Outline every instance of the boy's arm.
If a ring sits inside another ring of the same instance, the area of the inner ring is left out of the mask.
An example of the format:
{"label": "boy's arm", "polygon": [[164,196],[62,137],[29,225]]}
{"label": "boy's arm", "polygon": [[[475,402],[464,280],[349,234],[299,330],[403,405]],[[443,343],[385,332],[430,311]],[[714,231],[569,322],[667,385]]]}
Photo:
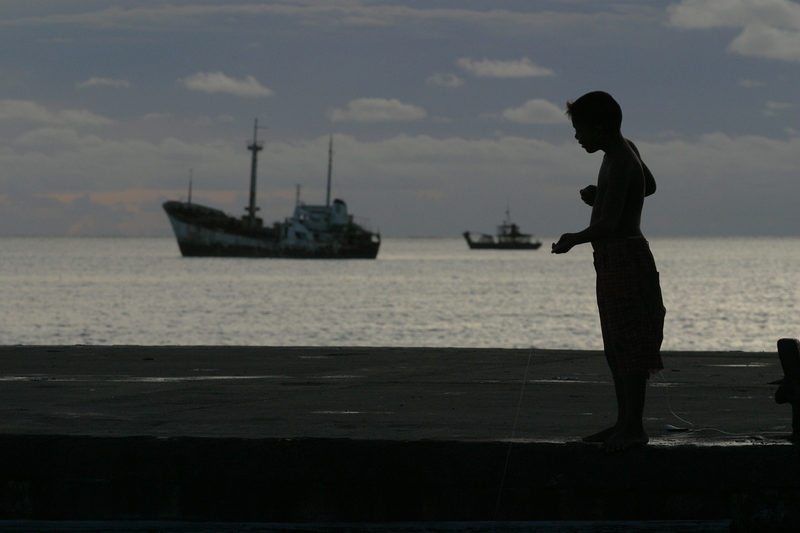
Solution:
{"label": "boy's arm", "polygon": [[631,167],[633,161],[626,161],[621,168],[610,168],[606,191],[603,196],[603,202],[599,218],[593,222],[585,229],[577,233],[569,233],[562,235],[559,241],[553,244],[551,252],[556,254],[565,253],[575,246],[603,238],[616,229],[623,212],[629,182],[632,173],[638,170]]}
{"label": "boy's arm", "polygon": [[644,175],[645,181],[645,196],[649,196],[656,192],[656,182],[653,175],[642,159],[638,150],[634,143],[628,139],[626,139],[629,145],[636,154],[641,164]]}
{"label": "boy's arm", "polygon": [[[641,158],[639,151],[633,142],[626,138],[627,142],[639,159],[643,172],[645,183],[645,196],[649,196],[656,192],[657,187],[655,179],[650,170]],[[595,185],[590,185],[580,190],[581,199],[589,206],[593,206],[596,195],[597,189]]]}
{"label": "boy's arm", "polygon": [[642,168],[645,180],[645,196],[649,196],[656,192],[656,182],[653,175],[649,169],[643,161],[641,161]]}
{"label": "boy's arm", "polygon": [[645,163],[642,160],[641,164],[644,175],[645,181],[645,196],[649,196],[656,192],[656,182],[651,172],[647,167]]}

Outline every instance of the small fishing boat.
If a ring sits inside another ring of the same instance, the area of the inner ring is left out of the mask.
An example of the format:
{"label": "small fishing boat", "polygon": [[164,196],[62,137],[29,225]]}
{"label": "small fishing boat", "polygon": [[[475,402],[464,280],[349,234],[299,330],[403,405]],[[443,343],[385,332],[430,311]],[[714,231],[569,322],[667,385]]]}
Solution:
{"label": "small fishing boat", "polygon": [[536,250],[542,245],[539,240],[532,240],[533,236],[530,234],[521,233],[517,224],[512,222],[510,216],[510,210],[506,209],[506,218],[501,225],[498,226],[496,236],[488,234],[479,234],[477,240],[472,240],[472,233],[466,230],[463,235],[470,249],[492,249],[515,250]]}

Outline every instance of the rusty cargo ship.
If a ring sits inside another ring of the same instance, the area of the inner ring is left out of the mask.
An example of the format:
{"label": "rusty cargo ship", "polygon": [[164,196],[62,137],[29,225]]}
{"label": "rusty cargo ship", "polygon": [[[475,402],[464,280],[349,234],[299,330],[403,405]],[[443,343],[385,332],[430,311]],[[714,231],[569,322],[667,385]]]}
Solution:
{"label": "rusty cargo ship", "polygon": [[256,214],[259,209],[256,204],[257,158],[264,145],[257,139],[258,124],[256,120],[252,142],[247,145],[252,153],[249,202],[245,214],[240,217],[231,216],[220,210],[192,203],[190,190],[188,201],[167,201],[162,205],[170,221],[182,255],[186,257],[241,257],[264,258],[323,259],[375,259],[381,243],[380,233],[374,232],[355,222],[344,201],[340,199],[330,200],[332,160],[332,137],[329,147],[327,193],[325,205],[306,205],[299,200],[299,193],[292,216],[266,227]]}

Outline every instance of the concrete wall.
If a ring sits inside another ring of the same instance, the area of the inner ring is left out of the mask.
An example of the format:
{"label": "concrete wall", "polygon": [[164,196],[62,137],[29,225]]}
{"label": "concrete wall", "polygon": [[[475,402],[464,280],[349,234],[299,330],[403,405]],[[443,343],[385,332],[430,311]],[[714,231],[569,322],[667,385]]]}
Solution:
{"label": "concrete wall", "polygon": [[230,522],[412,522],[512,520],[732,520],[736,531],[798,531],[800,523],[800,447],[780,444],[736,446],[650,446],[615,454],[603,454],[596,446],[579,444],[513,443],[492,442],[351,440],[347,439],[274,439],[29,436],[0,436],[0,519],[65,520],[192,520]]}

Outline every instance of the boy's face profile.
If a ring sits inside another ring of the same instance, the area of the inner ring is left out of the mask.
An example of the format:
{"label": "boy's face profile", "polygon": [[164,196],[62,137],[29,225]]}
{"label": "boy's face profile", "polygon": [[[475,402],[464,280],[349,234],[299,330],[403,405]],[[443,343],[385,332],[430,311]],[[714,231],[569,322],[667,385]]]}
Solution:
{"label": "boy's face profile", "polygon": [[589,153],[594,153],[601,149],[605,136],[602,129],[599,126],[585,122],[574,120],[573,118],[572,123],[575,130],[575,138],[584,149]]}

